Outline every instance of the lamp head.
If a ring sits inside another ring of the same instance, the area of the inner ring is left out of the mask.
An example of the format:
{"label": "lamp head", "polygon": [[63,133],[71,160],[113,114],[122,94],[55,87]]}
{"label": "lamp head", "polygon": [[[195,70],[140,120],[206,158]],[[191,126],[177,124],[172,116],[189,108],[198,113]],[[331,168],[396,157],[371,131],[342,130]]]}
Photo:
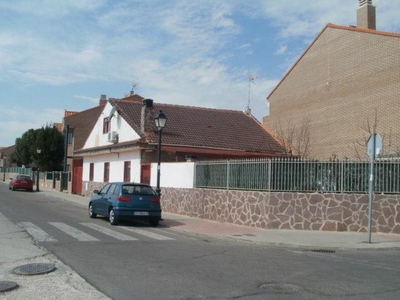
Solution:
{"label": "lamp head", "polygon": [[165,114],[164,114],[161,109],[155,118],[155,124],[158,130],[159,131],[160,131],[166,126],[167,118]]}

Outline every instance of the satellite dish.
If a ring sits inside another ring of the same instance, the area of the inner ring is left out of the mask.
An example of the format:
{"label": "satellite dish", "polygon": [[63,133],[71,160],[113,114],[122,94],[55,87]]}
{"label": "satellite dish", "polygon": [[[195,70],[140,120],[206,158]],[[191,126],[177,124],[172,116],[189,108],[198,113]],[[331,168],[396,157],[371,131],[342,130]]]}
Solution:
{"label": "satellite dish", "polygon": [[109,118],[111,121],[112,117],[114,117],[114,113],[115,113],[117,109],[115,106],[113,107],[112,108],[109,115]]}

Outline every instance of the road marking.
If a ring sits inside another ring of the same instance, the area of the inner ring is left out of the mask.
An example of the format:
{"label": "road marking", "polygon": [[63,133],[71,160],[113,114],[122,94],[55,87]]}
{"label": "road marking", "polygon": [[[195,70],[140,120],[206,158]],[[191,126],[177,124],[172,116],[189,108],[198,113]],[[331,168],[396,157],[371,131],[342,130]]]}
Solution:
{"label": "road marking", "polygon": [[130,227],[123,226],[119,226],[119,228],[123,228],[124,229],[135,233],[141,235],[152,238],[158,240],[174,240],[176,239],[172,238],[157,234],[152,232],[139,229]]}
{"label": "road marking", "polygon": [[29,222],[21,222],[17,224],[27,230],[27,231],[36,241],[41,242],[56,242],[57,240],[47,233],[40,228],[34,225],[33,223]]}
{"label": "road marking", "polygon": [[107,235],[117,239],[120,240],[126,241],[133,240],[139,240],[135,238],[118,232],[104,227],[96,224],[90,223],[80,223],[80,224],[92,229],[93,229]]}
{"label": "road marking", "polygon": [[49,224],[55,227],[69,235],[80,241],[99,241],[98,239],[83,232],[75,228],[60,222],[49,222]]}

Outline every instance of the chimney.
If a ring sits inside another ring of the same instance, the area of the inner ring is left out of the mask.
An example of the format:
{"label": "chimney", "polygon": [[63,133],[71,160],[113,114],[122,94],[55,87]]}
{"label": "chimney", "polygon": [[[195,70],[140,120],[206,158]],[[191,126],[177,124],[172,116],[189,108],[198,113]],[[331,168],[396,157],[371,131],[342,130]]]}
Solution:
{"label": "chimney", "polygon": [[142,101],[141,118],[141,130],[143,133],[156,130],[155,129],[155,125],[153,107],[153,100],[151,99],[145,99]]}
{"label": "chimney", "polygon": [[100,96],[99,105],[99,106],[102,105],[106,105],[108,100],[107,101],[107,96],[103,94]]}
{"label": "chimney", "polygon": [[372,0],[359,0],[359,8],[357,11],[357,26],[366,28],[376,30],[376,7],[372,4]]}

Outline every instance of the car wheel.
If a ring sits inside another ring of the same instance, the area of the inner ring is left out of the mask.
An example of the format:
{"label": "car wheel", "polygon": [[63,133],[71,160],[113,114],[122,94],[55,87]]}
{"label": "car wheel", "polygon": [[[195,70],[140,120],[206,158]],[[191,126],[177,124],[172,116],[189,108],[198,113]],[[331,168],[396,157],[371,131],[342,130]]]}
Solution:
{"label": "car wheel", "polygon": [[98,215],[94,213],[94,210],[92,204],[90,204],[89,207],[89,217],[92,218],[96,218],[97,216]]}
{"label": "car wheel", "polygon": [[158,226],[159,222],[159,220],[149,220],[149,225],[153,227],[154,227]]}
{"label": "car wheel", "polygon": [[113,208],[111,208],[109,214],[109,223],[112,225],[117,225],[118,222],[116,216],[115,218],[115,213]]}

